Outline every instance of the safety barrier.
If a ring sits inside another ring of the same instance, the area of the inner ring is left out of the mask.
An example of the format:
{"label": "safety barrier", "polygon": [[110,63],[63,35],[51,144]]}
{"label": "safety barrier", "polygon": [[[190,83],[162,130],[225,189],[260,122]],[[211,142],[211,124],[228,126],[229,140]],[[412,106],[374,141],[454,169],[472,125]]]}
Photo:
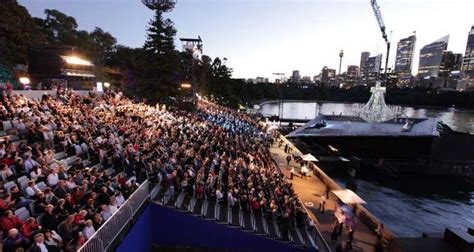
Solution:
{"label": "safety barrier", "polygon": [[149,183],[146,179],[118,210],[115,214],[110,217],[78,251],[80,252],[99,252],[106,251],[121,232],[133,218],[140,208],[147,200],[149,197]]}

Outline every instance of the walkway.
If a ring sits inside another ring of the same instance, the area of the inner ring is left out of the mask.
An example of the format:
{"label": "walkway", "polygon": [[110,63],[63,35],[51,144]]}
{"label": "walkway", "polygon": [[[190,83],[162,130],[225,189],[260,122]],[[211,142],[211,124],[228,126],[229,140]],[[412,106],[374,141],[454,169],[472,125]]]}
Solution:
{"label": "walkway", "polygon": [[[301,201],[305,204],[310,201],[314,206],[306,207],[313,215],[313,220],[316,215],[316,223],[320,231],[333,251],[337,243],[331,240],[331,234],[333,227],[333,219],[335,206],[337,199],[335,195],[330,193],[329,198],[326,202],[326,210],[324,214],[317,210],[321,197],[325,192],[326,188],[325,184],[317,177],[313,175],[313,176],[303,179],[299,173],[299,164],[298,164],[292,160],[289,167],[294,166],[296,175],[293,180],[293,186]],[[366,225],[362,223],[357,218],[357,226],[354,234],[353,249],[352,251],[375,251],[376,235],[374,231],[369,229]],[[284,143],[280,149],[277,142],[270,148],[270,150],[281,171],[290,179],[290,169],[287,165],[286,158],[287,155],[284,151]],[[346,232],[338,240],[338,242],[342,242],[346,240]],[[291,145],[294,151],[297,148]]]}

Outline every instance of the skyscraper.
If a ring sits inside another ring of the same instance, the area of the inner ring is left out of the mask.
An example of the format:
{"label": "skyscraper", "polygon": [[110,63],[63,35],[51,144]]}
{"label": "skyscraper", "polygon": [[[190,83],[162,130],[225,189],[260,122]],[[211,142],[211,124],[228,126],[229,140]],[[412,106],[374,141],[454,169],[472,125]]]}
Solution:
{"label": "skyscraper", "polygon": [[449,34],[435,41],[434,42],[423,47],[420,51],[419,65],[418,72],[419,77],[423,78],[434,77],[438,77],[444,54],[447,48],[449,39]]}
{"label": "skyscraper", "polygon": [[440,67],[438,75],[438,77],[447,78],[449,77],[452,71],[457,71],[461,70],[462,62],[462,54],[453,53],[452,51],[446,51],[444,52],[443,53],[443,58]]}
{"label": "skyscraper", "polygon": [[299,70],[294,70],[291,77],[290,78],[291,82],[300,82],[301,78],[301,76]]}
{"label": "skyscraper", "polygon": [[378,54],[378,55],[371,57],[368,58],[365,64],[364,69],[364,75],[368,76],[372,78],[373,78],[377,77],[380,72],[381,65],[382,59],[382,54]]}
{"label": "skyscraper", "polygon": [[370,56],[370,52],[362,52],[361,54],[360,67],[359,65],[360,75],[363,75],[365,71],[365,65],[367,60]]}
{"label": "skyscraper", "polygon": [[336,82],[336,70],[334,69],[329,69],[326,65],[321,71],[321,81],[327,85],[330,86],[335,84]]}
{"label": "skyscraper", "polygon": [[468,72],[473,75],[472,77],[474,78],[474,68],[474,26],[472,26],[468,36],[468,40],[467,42],[466,49],[463,61],[462,68],[463,71]]}
{"label": "skyscraper", "polygon": [[402,39],[398,42],[396,57],[395,68],[395,72],[400,76],[411,76],[412,65],[415,46],[416,41],[416,37],[417,36],[413,35],[406,38]]}

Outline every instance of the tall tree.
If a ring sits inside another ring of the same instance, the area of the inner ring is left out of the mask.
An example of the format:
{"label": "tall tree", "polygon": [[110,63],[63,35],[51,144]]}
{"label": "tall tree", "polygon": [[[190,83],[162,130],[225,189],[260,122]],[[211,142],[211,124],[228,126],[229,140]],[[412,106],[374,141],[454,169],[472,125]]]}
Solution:
{"label": "tall tree", "polygon": [[179,77],[179,68],[180,66],[179,53],[175,50],[174,39],[176,31],[171,20],[162,15],[171,9],[165,8],[161,5],[155,6],[155,15],[149,24],[147,31],[147,39],[144,46],[146,54],[146,63],[145,74],[140,80],[138,92],[144,95],[152,101],[156,101],[158,99],[162,99],[175,94]]}
{"label": "tall tree", "polygon": [[42,33],[35,24],[27,9],[18,4],[16,0],[2,0],[0,6],[0,64],[4,64],[5,66],[10,67],[16,64],[27,64],[27,46],[31,44],[44,44],[46,40]]}
{"label": "tall tree", "polygon": [[45,19],[35,18],[35,21],[40,28],[46,36],[49,42],[54,45],[64,45],[75,46],[77,43],[77,35],[78,35],[76,30],[78,26],[76,21],[74,17],[69,16],[57,10],[51,9],[45,9],[44,14],[45,12],[46,17]]}
{"label": "tall tree", "polygon": [[117,40],[108,32],[103,31],[100,27],[96,27],[93,32],[89,33],[93,44],[93,50],[94,50],[93,54],[95,57],[94,59],[97,64],[102,65],[106,62],[114,51]]}

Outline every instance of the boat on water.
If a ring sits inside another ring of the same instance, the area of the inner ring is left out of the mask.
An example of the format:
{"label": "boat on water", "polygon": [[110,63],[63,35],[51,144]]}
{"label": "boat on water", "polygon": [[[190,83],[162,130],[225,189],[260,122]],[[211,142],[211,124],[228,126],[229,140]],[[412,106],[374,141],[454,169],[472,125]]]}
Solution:
{"label": "boat on water", "polygon": [[370,171],[379,170],[391,176],[396,177],[403,173],[448,174],[466,176],[472,180],[474,168],[474,135],[454,131],[448,126],[434,118],[418,118],[398,117],[396,111],[385,104],[384,97],[385,89],[378,84],[371,89],[372,95],[367,104],[361,109],[357,116],[331,115],[320,115],[286,135],[302,148],[311,152],[322,162],[335,163],[351,163],[351,166],[363,171]]}

